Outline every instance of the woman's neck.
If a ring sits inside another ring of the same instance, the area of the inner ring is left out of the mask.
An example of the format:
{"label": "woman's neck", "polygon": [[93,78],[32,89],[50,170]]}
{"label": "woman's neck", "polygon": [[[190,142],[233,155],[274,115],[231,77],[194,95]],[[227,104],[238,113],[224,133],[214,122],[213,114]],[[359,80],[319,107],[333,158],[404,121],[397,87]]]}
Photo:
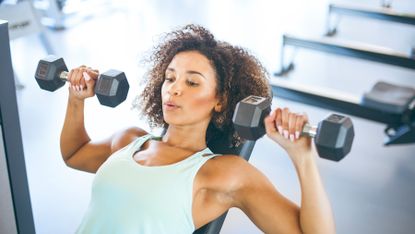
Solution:
{"label": "woman's neck", "polygon": [[198,151],[202,150],[206,148],[206,132],[199,129],[195,130],[194,128],[181,127],[173,126],[169,126],[166,132],[162,137],[161,141],[171,146],[188,150],[194,151]]}

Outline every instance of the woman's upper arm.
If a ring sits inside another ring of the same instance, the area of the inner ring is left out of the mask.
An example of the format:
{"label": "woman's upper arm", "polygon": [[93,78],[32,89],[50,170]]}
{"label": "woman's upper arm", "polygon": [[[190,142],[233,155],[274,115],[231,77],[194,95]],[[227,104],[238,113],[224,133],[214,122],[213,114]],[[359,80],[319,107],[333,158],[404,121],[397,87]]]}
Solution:
{"label": "woman's upper arm", "polygon": [[98,169],[113,153],[127,145],[136,138],[147,133],[143,130],[136,127],[132,127],[127,129],[119,131],[106,139],[99,141],[94,142],[90,141],[84,145],[71,157],[66,161],[67,165],[72,168],[88,172],[95,173]]}
{"label": "woman's upper arm", "polygon": [[235,194],[235,205],[239,208],[265,233],[301,233],[299,214],[299,207],[279,193],[270,181],[258,170],[253,166],[246,162],[241,167],[243,173],[237,173],[241,175],[241,186]]}

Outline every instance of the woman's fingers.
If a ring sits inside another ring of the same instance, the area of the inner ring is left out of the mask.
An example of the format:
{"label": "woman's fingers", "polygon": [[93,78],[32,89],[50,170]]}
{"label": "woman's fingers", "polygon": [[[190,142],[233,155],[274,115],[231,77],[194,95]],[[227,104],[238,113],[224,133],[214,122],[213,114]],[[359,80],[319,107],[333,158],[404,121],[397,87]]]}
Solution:
{"label": "woman's fingers", "polygon": [[295,124],[295,139],[299,139],[300,136],[302,132],[304,125],[306,122],[305,123],[306,118],[303,116],[305,115],[297,114],[297,116]]}
{"label": "woman's fingers", "polygon": [[278,133],[288,140],[293,141],[298,140],[301,135],[301,133],[305,124],[308,120],[307,115],[290,112],[291,111],[287,108],[282,109],[278,108],[277,108],[277,109],[273,111],[271,115],[273,116],[272,119],[275,125],[275,127],[278,131]]}
{"label": "woman's fingers", "polygon": [[288,119],[289,125],[289,130],[288,128],[289,135],[289,139],[292,141],[296,140],[295,139],[296,123],[297,119],[297,115],[294,113],[289,113],[289,121]]}
{"label": "woman's fingers", "polygon": [[96,81],[99,75],[99,71],[91,68],[84,65],[81,66],[73,69],[68,73],[68,80],[70,83],[70,87],[77,97],[87,97],[92,96],[94,95],[94,91],[95,79]]}
{"label": "woman's fingers", "polygon": [[282,111],[281,118],[282,116],[282,130],[283,134],[282,134],[287,140],[289,136],[288,128],[289,130],[289,110],[288,108],[284,108]]}
{"label": "woman's fingers", "polygon": [[85,86],[87,92],[89,96],[93,96],[94,95],[95,79],[91,76],[89,72],[85,71],[86,72],[83,72],[84,79],[86,86],[86,88]]}
{"label": "woman's fingers", "polygon": [[278,108],[275,111],[275,123],[279,133],[282,135],[283,134],[282,119],[282,109]]}
{"label": "woman's fingers", "polygon": [[79,84],[79,80],[80,80],[82,75],[80,69],[81,68],[76,68],[71,70],[69,75],[68,77],[71,84],[72,88],[74,91],[78,91]]}
{"label": "woman's fingers", "polygon": [[266,132],[268,135],[272,135],[276,133],[277,131],[277,129],[275,124],[276,118],[275,120],[276,115],[276,111],[271,111],[269,116],[266,117],[264,123],[265,121],[265,128]]}

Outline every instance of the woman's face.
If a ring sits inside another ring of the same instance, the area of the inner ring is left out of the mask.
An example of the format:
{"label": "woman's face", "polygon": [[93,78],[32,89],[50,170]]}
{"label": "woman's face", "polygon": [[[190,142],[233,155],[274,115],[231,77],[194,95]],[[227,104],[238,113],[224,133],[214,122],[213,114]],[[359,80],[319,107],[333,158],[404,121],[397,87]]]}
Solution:
{"label": "woman's face", "polygon": [[162,86],[162,99],[164,120],[170,125],[193,125],[202,123],[209,123],[213,109],[220,110],[220,105],[219,101],[216,97],[216,73],[209,60],[203,55],[196,51],[187,51],[176,54],[167,68],[165,72],[165,79]]}

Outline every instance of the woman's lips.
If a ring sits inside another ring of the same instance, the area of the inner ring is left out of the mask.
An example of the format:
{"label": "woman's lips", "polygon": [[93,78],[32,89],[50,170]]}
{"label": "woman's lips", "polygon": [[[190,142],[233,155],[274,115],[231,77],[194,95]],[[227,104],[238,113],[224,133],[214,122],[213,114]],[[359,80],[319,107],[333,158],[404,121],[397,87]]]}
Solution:
{"label": "woman's lips", "polygon": [[174,110],[179,108],[181,107],[177,105],[173,102],[166,102],[165,105],[164,104],[166,110]]}

